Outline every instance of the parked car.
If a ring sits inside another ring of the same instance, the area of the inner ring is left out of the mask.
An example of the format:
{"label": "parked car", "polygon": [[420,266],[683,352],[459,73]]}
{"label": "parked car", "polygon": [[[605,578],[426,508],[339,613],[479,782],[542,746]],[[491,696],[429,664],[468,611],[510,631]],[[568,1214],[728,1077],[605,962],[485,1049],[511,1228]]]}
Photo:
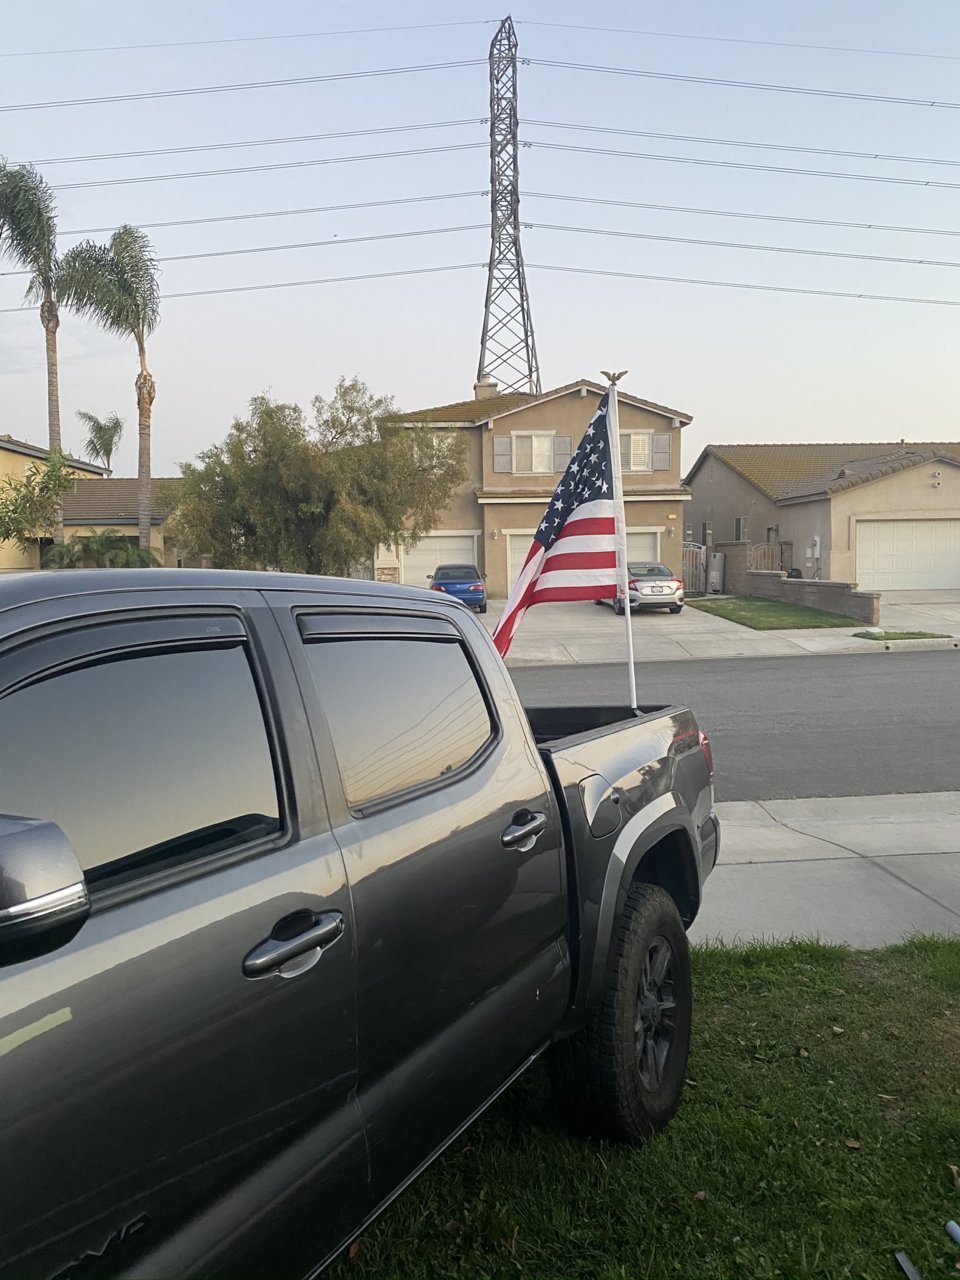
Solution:
{"label": "parked car", "polygon": [[487,603],[485,583],[483,576],[475,565],[439,565],[429,577],[431,590],[448,594],[482,615],[487,612]]}
{"label": "parked car", "polygon": [[[638,609],[665,608],[674,614],[679,614],[685,602],[684,582],[663,564],[651,562],[637,562],[628,564],[630,600],[630,610]],[[597,601],[598,604],[612,605],[618,615],[625,613],[622,594],[615,599]]]}
{"label": "parked car", "polygon": [[632,1144],[666,1125],[680,1101],[691,1030],[691,977],[686,934],[719,851],[709,742],[684,707],[523,707],[483,625],[443,595],[373,583],[272,574],[156,569],[11,575],[0,581],[0,1269],[2,1280],[313,1277],[506,1087],[545,1053],[563,1107],[578,1127]]}

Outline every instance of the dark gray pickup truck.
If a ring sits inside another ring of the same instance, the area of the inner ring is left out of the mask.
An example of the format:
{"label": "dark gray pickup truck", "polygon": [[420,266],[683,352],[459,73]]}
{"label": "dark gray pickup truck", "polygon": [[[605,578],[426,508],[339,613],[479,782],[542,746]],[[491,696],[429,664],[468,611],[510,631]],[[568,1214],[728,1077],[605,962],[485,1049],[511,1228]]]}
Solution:
{"label": "dark gray pickup truck", "polygon": [[709,747],[690,712],[678,707],[524,709],[484,627],[461,605],[418,589],[270,574],[137,570],[12,575],[0,580],[0,1270],[3,1280],[220,1277],[257,1280],[314,1276],[530,1063],[547,1052],[561,1105],[577,1128],[639,1142],[667,1123],[680,1099],[690,1035],[690,974],[686,935],[719,850]]}

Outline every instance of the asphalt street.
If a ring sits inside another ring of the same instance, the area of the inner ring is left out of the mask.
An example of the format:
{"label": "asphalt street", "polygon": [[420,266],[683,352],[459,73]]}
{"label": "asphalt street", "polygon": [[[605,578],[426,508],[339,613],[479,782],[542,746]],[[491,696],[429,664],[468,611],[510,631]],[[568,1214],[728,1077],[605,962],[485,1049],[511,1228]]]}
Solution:
{"label": "asphalt street", "polygon": [[[718,798],[728,801],[960,791],[960,655],[954,650],[805,657],[755,658],[637,664],[638,702],[682,704],[691,708],[712,740],[716,761]],[[511,673],[523,700],[531,705],[626,702],[626,674],[623,666],[574,666],[517,667]]]}

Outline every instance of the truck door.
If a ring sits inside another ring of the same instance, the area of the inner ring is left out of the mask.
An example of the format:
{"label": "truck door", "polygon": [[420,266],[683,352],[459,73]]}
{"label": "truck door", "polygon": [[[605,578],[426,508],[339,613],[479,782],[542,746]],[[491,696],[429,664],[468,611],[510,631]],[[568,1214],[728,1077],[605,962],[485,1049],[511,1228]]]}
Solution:
{"label": "truck door", "polygon": [[[77,855],[92,899],[92,913],[72,942],[45,955],[0,967],[0,1273],[4,1280],[284,1273],[284,1249],[301,1275],[335,1246],[362,1215],[367,1191],[366,1151],[355,1096],[357,1078],[353,920],[341,853],[326,820],[299,692],[271,613],[255,593],[246,593],[250,609],[201,604],[195,592],[188,612],[158,608],[155,590],[146,614],[112,599],[113,614],[42,627],[0,638],[0,812],[58,823]],[[309,926],[318,944],[283,965],[270,949],[280,935],[292,947]]]}
{"label": "truck door", "polygon": [[296,608],[286,624],[291,646],[299,650],[308,709],[315,729],[336,836],[343,850],[354,903],[358,946],[359,1095],[371,1149],[372,1205],[379,1203],[456,1131],[548,1038],[566,1005],[568,982],[561,833],[557,808],[539,757],[521,728],[515,698],[497,663],[484,672],[476,660],[473,618],[399,612],[315,610]]}

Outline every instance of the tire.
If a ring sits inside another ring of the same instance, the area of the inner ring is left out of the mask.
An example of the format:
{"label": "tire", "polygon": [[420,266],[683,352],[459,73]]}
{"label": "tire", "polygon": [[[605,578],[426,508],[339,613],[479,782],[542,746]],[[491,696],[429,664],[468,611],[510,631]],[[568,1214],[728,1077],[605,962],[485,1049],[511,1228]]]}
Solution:
{"label": "tire", "polygon": [[487,606],[485,602],[484,604],[478,607],[478,613],[482,615],[487,613]]}
{"label": "tire", "polygon": [[680,613],[683,607],[684,606],[671,606],[669,610],[670,613],[676,615]]}
{"label": "tire", "polygon": [[[580,1031],[551,1049],[551,1075],[559,1106],[573,1128],[591,1135],[639,1145],[666,1127],[678,1108],[685,1078],[690,1043],[692,1002],[689,945],[676,905],[664,889],[639,882],[631,887],[622,913],[615,924],[608,971],[600,1002]],[[657,984],[649,966],[665,965],[664,976]]]}
{"label": "tire", "polygon": [[623,602],[619,599],[616,599],[614,603],[614,611],[617,616],[622,616],[625,611]]}

